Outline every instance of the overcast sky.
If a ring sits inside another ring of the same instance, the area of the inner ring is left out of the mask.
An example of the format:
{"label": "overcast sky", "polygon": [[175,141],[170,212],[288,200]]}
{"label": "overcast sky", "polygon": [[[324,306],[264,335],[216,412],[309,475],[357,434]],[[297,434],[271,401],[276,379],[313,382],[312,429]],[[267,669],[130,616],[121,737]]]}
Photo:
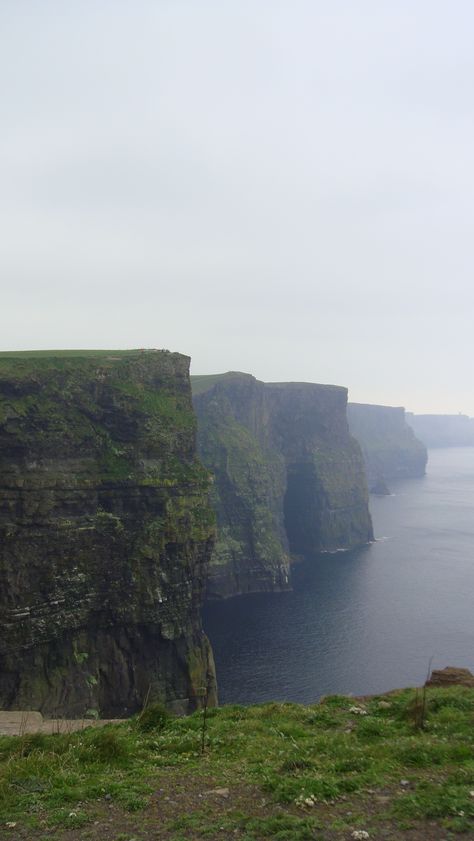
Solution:
{"label": "overcast sky", "polygon": [[2,349],[69,347],[165,347],[191,355],[194,374],[243,369],[265,380],[305,380],[347,385],[352,400],[400,405],[416,411],[474,412],[474,5],[471,0],[175,0],[0,0],[0,260]]}

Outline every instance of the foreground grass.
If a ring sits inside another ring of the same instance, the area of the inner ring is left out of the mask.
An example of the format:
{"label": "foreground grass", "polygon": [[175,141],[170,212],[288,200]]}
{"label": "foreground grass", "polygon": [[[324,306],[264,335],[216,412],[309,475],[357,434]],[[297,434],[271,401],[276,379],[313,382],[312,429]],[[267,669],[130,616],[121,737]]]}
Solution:
{"label": "foreground grass", "polygon": [[[352,832],[363,830],[375,839],[383,826],[383,837],[394,838],[405,832],[414,838],[446,838],[461,832],[474,839],[474,690],[461,687],[429,690],[425,730],[416,729],[413,690],[369,700],[365,705],[345,697],[329,698],[319,705],[269,704],[250,707],[229,706],[209,711],[205,753],[201,754],[202,712],[184,719],[158,720],[146,730],[138,720],[70,734],[0,737],[0,836],[49,839],[54,838],[169,838],[178,841],[195,838],[286,839],[351,838]],[[105,836],[99,828],[106,812],[110,834]],[[154,835],[137,835],[137,831],[149,831],[152,826]]]}

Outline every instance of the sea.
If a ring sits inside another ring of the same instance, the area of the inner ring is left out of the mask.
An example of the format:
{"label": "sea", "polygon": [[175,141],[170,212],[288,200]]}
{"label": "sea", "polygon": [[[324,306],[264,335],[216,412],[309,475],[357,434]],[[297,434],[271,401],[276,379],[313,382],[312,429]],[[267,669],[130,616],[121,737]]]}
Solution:
{"label": "sea", "polygon": [[391,496],[369,497],[376,541],[355,551],[311,555],[292,567],[292,592],[252,594],[206,604],[203,616],[204,626],[214,649],[220,703],[252,704],[272,700],[311,703],[327,694],[371,694],[406,686],[422,685],[430,669],[450,665],[474,669],[474,448],[431,449],[425,478],[391,481]]}

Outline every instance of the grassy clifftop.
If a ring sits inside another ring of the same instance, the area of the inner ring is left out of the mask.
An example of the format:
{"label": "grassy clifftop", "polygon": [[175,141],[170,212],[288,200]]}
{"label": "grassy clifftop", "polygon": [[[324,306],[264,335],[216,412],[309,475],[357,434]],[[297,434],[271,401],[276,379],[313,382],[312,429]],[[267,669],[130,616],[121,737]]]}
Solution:
{"label": "grassy clifftop", "polygon": [[355,839],[430,841],[474,836],[474,690],[462,687],[428,689],[425,729],[416,729],[416,697],[414,689],[361,701],[339,695],[312,706],[274,703],[251,707],[231,706],[209,710],[203,750],[203,712],[177,719],[150,716],[98,730],[89,729],[79,733],[0,738],[0,837],[32,841],[90,839],[117,841],[218,839],[300,841],[349,841]]}

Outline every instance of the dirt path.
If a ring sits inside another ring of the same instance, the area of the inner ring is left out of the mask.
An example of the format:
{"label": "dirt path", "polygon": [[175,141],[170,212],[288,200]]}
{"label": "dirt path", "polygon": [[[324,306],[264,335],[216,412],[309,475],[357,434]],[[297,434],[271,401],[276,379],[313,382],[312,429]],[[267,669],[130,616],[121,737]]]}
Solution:
{"label": "dirt path", "polygon": [[114,719],[115,720],[104,719],[44,719],[41,713],[37,711],[0,711],[0,735],[22,735],[32,733],[43,733],[47,734],[58,733],[68,733],[90,727],[100,727],[112,722],[119,723],[124,720]]}

